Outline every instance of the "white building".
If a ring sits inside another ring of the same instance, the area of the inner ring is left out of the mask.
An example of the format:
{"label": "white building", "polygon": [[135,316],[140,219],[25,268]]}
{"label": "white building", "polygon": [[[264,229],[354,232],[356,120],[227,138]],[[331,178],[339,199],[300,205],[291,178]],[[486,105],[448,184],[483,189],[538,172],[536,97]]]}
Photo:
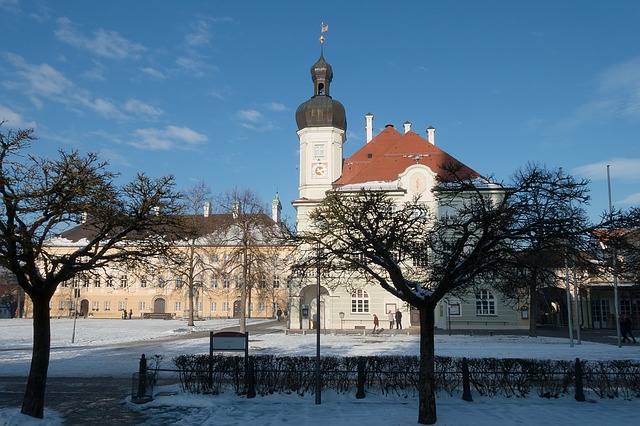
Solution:
{"label": "white building", "polygon": [[[435,128],[426,128],[426,139],[410,129],[411,123],[405,122],[401,133],[389,124],[377,136],[373,136],[373,114],[365,115],[367,143],[349,158],[343,157],[343,145],[346,139],[347,122],[345,107],[330,96],[330,87],[333,76],[332,67],[326,61],[321,50],[320,58],[311,68],[314,90],[312,98],[301,104],[296,112],[300,150],[300,170],[299,197],[292,202],[297,212],[297,231],[302,232],[309,228],[309,215],[322,201],[329,191],[358,191],[363,188],[385,192],[399,203],[409,201],[416,195],[434,211],[439,211],[438,203],[432,191],[439,177],[445,176],[444,167],[453,164],[459,169],[459,176],[477,180],[480,185],[493,185],[488,180],[435,145]],[[400,310],[403,315],[403,326],[418,325],[419,317],[407,304],[377,286],[364,286],[355,290],[321,288],[320,328],[326,329],[373,328],[373,313],[378,316],[383,327],[388,327],[388,313]],[[470,329],[527,328],[526,313],[506,305],[497,292],[487,291],[477,295],[469,295],[466,301],[449,299],[438,306],[436,314],[436,326],[440,328],[466,328]],[[313,328],[316,310],[317,280],[307,274],[306,278],[292,280],[290,303],[290,328],[295,329]]]}

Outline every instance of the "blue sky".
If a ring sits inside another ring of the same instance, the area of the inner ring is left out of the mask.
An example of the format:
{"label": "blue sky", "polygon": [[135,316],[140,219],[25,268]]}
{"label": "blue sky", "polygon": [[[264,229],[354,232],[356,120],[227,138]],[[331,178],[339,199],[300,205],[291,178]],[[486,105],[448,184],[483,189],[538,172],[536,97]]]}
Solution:
{"label": "blue sky", "polygon": [[295,218],[290,202],[298,196],[298,141],[294,116],[297,106],[314,95],[309,68],[318,59],[321,22],[329,25],[323,53],[335,72],[330,94],[345,106],[349,123],[344,155],[349,155],[365,144],[365,113],[374,113],[374,135],[391,122],[401,131],[403,122],[411,121],[413,130],[425,136],[427,126],[435,126],[437,145],[479,172],[502,181],[532,160],[591,180],[592,217],[608,208],[606,165],[610,165],[613,205],[622,208],[640,205],[640,4],[636,1],[377,1],[217,1],[161,2],[149,0],[57,1],[0,0],[0,119],[9,120],[2,129],[34,127],[40,140],[33,148],[36,155],[54,155],[59,148],[97,152],[127,179],[141,171],[153,176],[174,174],[181,190],[204,180],[215,194],[236,187],[253,189],[268,203],[278,191],[287,217]]}

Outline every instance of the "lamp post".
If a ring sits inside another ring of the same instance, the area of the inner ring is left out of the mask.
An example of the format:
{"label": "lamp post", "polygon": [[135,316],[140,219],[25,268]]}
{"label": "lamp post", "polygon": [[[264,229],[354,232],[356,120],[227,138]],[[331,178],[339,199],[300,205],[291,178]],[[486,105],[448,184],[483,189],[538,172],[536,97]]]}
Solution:
{"label": "lamp post", "polygon": [[321,337],[320,330],[320,308],[321,310],[320,295],[321,292],[320,287],[320,269],[321,253],[320,244],[318,241],[317,250],[316,281],[317,286],[316,303],[316,381],[315,404],[317,405],[321,404],[321,390],[322,386],[321,381],[321,369],[320,346]]}
{"label": "lamp post", "polygon": [[[618,291],[617,256],[615,239],[613,234],[615,230],[612,229],[610,235],[612,246],[612,265],[613,273],[614,295],[615,316],[617,336],[617,344],[620,349],[622,346],[620,320],[620,309]],[[611,194],[610,175],[610,167],[608,164],[607,167],[608,197],[609,205],[610,222],[613,222],[613,211]]]}

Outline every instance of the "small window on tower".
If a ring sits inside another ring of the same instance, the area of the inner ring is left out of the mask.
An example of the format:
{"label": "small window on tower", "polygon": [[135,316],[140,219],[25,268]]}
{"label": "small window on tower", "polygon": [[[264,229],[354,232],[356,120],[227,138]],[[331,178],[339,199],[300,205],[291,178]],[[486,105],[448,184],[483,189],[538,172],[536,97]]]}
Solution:
{"label": "small window on tower", "polygon": [[325,155],[325,145],[323,144],[316,144],[314,147],[315,157],[319,158],[320,157],[324,157]]}

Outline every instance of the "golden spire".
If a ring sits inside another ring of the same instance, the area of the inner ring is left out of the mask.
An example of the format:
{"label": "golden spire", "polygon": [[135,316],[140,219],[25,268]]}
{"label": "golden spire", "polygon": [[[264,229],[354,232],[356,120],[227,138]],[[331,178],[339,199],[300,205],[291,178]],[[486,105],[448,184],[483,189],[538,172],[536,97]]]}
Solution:
{"label": "golden spire", "polygon": [[325,40],[324,36],[322,35],[323,33],[328,31],[329,27],[329,24],[325,25],[323,21],[321,24],[321,35],[319,41],[320,39],[321,44],[323,44]]}

